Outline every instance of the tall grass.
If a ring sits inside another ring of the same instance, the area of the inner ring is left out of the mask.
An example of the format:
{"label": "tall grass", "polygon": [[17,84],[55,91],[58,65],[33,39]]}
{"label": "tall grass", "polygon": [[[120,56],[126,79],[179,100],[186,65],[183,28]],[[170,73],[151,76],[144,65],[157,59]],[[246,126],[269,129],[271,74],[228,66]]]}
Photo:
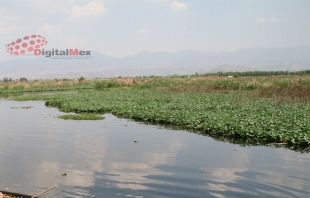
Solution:
{"label": "tall grass", "polygon": [[124,79],[113,79],[96,82],[95,88],[101,90],[109,88],[136,88],[141,89],[145,88],[150,89],[161,89],[173,92],[220,92],[224,93],[233,92],[244,92],[253,97],[270,97],[275,98],[278,100],[283,100],[293,102],[310,102],[310,76],[286,76],[282,77],[278,76],[266,77],[248,77],[232,78],[213,76],[207,77],[181,78],[138,78],[134,79],[130,78]]}
{"label": "tall grass", "polygon": [[103,90],[112,88],[121,89],[156,89],[174,92],[218,92],[222,93],[239,92],[246,93],[248,96],[253,97],[274,98],[280,101],[293,102],[310,102],[310,75],[305,75],[303,76],[280,76],[258,77],[244,77],[232,78],[217,76],[202,76],[171,78],[123,78],[115,79],[93,80],[85,80],[81,81],[73,80],[51,80],[28,82],[21,82],[17,83],[13,82],[5,83],[0,83],[0,93],[26,92],[47,91],[61,91],[77,89],[94,89]]}
{"label": "tall grass", "polygon": [[95,84],[95,82],[91,80],[78,81],[76,80],[44,80],[40,81],[36,81],[18,82],[1,82],[0,85],[0,93],[19,92],[28,92],[47,91],[62,91],[76,89],[87,89],[94,88]]}

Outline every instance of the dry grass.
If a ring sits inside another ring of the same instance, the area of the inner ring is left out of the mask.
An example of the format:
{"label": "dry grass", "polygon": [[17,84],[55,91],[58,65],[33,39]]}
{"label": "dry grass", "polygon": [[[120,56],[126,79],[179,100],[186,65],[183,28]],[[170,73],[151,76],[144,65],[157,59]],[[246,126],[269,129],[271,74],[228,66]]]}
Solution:
{"label": "dry grass", "polygon": [[280,102],[286,101],[285,102],[293,103],[298,102],[310,102],[310,88],[306,86],[300,86],[302,87],[297,86],[294,86],[284,89],[280,87],[278,87],[275,89],[263,89],[252,93],[252,97],[272,98],[278,99],[276,100]]}
{"label": "dry grass", "polygon": [[8,92],[29,91],[38,91],[42,90],[42,91],[50,89],[72,88],[75,88],[89,86],[94,87],[94,82],[89,80],[90,81],[66,80],[39,80],[41,81],[36,81],[16,82],[5,82],[7,83],[1,82],[0,85],[0,92]]}
{"label": "dry grass", "polygon": [[124,79],[121,78],[114,81],[118,84],[131,85],[137,84],[136,83],[135,79],[131,78],[122,78]]}
{"label": "dry grass", "polygon": [[296,102],[310,102],[310,75],[296,76],[280,76],[258,77],[247,77],[231,78],[220,76],[199,76],[187,78],[126,78],[112,79],[90,80],[85,80],[81,81],[75,80],[50,80],[27,82],[20,82],[0,83],[0,92],[29,91],[60,90],[83,88],[94,88],[98,89],[115,88],[115,87],[122,88],[153,89],[160,89],[175,92],[217,92],[224,93],[239,92],[246,93],[251,97],[275,98],[279,101]]}
{"label": "dry grass", "polygon": [[198,77],[187,79],[180,78],[174,79],[164,83],[163,80],[156,83],[161,86],[155,86],[174,92],[219,92],[224,93],[239,92],[248,93],[252,97],[274,98],[280,101],[293,102],[310,102],[310,76],[288,76],[280,77],[282,76],[260,77],[246,77],[234,78],[216,77],[213,76],[209,77]]}

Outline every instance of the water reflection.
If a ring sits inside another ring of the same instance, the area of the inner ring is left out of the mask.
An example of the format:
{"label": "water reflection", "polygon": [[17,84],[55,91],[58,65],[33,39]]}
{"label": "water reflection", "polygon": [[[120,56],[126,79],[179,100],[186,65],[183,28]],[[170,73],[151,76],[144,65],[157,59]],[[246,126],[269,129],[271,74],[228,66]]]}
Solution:
{"label": "water reflection", "polygon": [[[140,150],[141,146],[137,146],[138,148],[133,149],[132,154],[125,162],[123,157],[118,159],[114,159],[114,161],[106,167],[106,171],[110,174],[105,177],[106,179],[115,181],[115,186],[119,188],[128,188],[134,190],[146,190],[150,187],[144,184],[151,183],[168,183],[165,181],[158,181],[152,180],[148,178],[149,175],[153,175],[168,176],[173,174],[168,171],[161,170],[156,167],[165,164],[174,165],[176,156],[181,143],[174,140],[169,141],[161,145],[157,148],[158,152],[153,152],[145,150],[144,152],[139,151],[135,151],[136,149]],[[146,145],[142,145],[143,148]],[[146,143],[141,143],[142,144]]]}
{"label": "water reflection", "polygon": [[[47,108],[42,101],[19,102],[4,100],[0,100],[0,189],[8,188],[12,191],[33,195],[55,184],[59,187],[43,197],[169,197],[261,197],[265,196],[286,197],[306,197],[309,193],[309,155],[298,153],[280,148],[256,147],[244,147],[224,142],[217,142],[211,138],[182,131],[159,129],[155,126],[142,124],[118,118],[111,115],[105,115],[106,119],[99,121],[68,121],[57,119],[56,114],[64,114],[53,108]],[[10,107],[21,107],[23,106],[35,106],[29,109],[10,109]],[[61,176],[64,171],[68,176]]]}
{"label": "water reflection", "polygon": [[[206,185],[202,187],[208,190],[210,194],[216,197],[229,197],[234,196],[238,197],[242,196],[253,197],[304,197],[309,195],[309,186],[310,182],[309,177],[304,178],[305,174],[309,174],[309,157],[306,155],[297,155],[292,151],[275,150],[275,152],[267,152],[271,149],[262,147],[257,148],[240,148],[235,152],[249,160],[247,162],[243,160],[242,163],[238,163],[239,157],[236,157],[235,160],[229,160],[230,168],[222,165],[218,168],[214,168],[209,166],[201,169],[205,172],[206,180],[210,180]],[[285,162],[289,162],[292,166],[287,166]],[[298,158],[297,163],[295,163],[294,158]],[[302,168],[305,172],[300,171]],[[287,156],[290,156],[288,161]]]}

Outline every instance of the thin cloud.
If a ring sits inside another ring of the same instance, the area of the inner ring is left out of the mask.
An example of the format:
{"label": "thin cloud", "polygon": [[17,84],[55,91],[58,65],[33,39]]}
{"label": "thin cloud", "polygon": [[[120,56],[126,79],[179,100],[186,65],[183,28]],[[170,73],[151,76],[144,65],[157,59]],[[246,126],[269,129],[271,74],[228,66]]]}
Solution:
{"label": "thin cloud", "polygon": [[270,23],[274,23],[280,21],[276,18],[270,18],[269,21]]}
{"label": "thin cloud", "polygon": [[14,28],[13,24],[9,23],[0,22],[0,34],[4,33],[8,33],[12,32],[12,31]]}
{"label": "thin cloud", "polygon": [[258,23],[263,23],[267,21],[265,18],[259,18],[255,21]]}
{"label": "thin cloud", "polygon": [[150,32],[149,30],[142,28],[140,30],[139,28],[136,32],[139,34],[146,34]]}
{"label": "thin cloud", "polygon": [[146,0],[148,1],[157,3],[161,3],[171,1],[169,0]]}
{"label": "thin cloud", "polygon": [[57,34],[61,32],[62,30],[62,28],[60,26],[56,25],[54,25],[46,23],[46,24],[43,25],[39,30],[40,33],[49,34],[47,35]]}
{"label": "thin cloud", "polygon": [[190,4],[186,4],[175,0],[176,1],[174,1],[170,3],[170,7],[169,7],[171,11],[176,12],[180,12],[188,10],[190,6]]}
{"label": "thin cloud", "polygon": [[0,33],[8,34],[15,30],[20,29],[21,29],[21,26],[17,25],[17,24],[18,18],[19,19],[17,15],[12,14],[10,10],[8,10],[5,8],[0,7]]}
{"label": "thin cloud", "polygon": [[93,1],[83,6],[74,6],[72,9],[71,13],[71,17],[76,18],[90,17],[94,17],[102,15],[107,11],[106,7],[105,7],[103,2],[99,1]]}
{"label": "thin cloud", "polygon": [[65,36],[64,38],[64,42],[69,46],[77,48],[88,48],[89,44],[89,40],[81,37],[71,36]]}
{"label": "thin cloud", "polygon": [[256,21],[256,23],[266,23],[264,22],[274,23],[280,21],[278,19],[274,17],[275,18],[268,18],[270,19],[264,18],[258,18]]}
{"label": "thin cloud", "polygon": [[4,23],[0,22],[0,33],[3,32],[3,24]]}

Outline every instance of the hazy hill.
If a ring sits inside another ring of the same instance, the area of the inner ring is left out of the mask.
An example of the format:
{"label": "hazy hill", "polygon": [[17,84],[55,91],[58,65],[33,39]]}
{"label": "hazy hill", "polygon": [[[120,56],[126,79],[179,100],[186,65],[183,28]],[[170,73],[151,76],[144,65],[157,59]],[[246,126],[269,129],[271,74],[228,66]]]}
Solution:
{"label": "hazy hill", "polygon": [[135,55],[120,58],[110,57],[96,52],[92,52],[92,59],[55,59],[43,57],[28,58],[15,56],[12,60],[0,62],[0,79],[6,77],[18,78],[22,77],[35,78],[68,78],[84,76],[85,77],[106,77],[129,76],[154,75],[172,75],[176,74],[180,75],[187,74],[226,71],[272,70],[287,70],[292,71],[297,70],[310,69],[310,46],[300,46],[302,47],[280,48],[265,48],[243,49],[232,52],[204,52],[186,51],[169,53],[165,52],[152,52],[145,50]]}

